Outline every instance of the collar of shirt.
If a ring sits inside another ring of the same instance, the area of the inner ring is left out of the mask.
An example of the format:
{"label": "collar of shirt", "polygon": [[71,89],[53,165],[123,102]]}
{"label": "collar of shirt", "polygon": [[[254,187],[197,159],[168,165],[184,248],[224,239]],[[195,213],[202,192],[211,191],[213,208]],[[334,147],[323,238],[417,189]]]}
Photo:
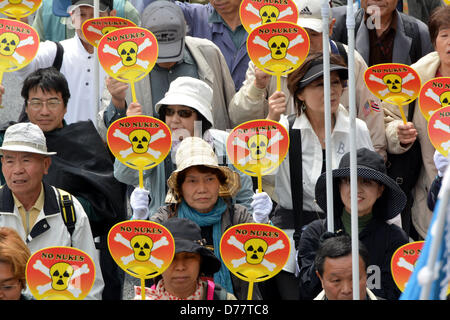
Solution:
{"label": "collar of shirt", "polygon": [[[341,105],[340,104],[339,108],[336,113],[336,120],[335,125],[331,133],[336,132],[348,132],[349,130],[349,119],[345,115],[346,109]],[[313,130],[308,118],[306,115],[306,113],[302,112],[302,113],[295,121],[293,125],[293,129],[299,129],[306,130],[304,129]]]}
{"label": "collar of shirt", "polygon": [[218,14],[216,10],[214,10],[211,14],[208,19],[208,23],[216,24],[220,24],[224,26],[228,32],[236,48],[240,48],[240,47],[247,39],[248,35],[245,29],[242,24],[237,27],[234,31],[230,28],[223,18]]}
{"label": "collar of shirt", "polygon": [[[15,205],[18,209],[20,216],[21,216],[24,229],[27,235],[29,234],[36,221],[39,214],[42,210],[44,205],[44,188],[41,182],[41,190],[39,195],[36,201],[29,211],[28,209],[28,213],[25,208],[18,198],[12,193]],[[27,213],[29,214],[27,218]]]}

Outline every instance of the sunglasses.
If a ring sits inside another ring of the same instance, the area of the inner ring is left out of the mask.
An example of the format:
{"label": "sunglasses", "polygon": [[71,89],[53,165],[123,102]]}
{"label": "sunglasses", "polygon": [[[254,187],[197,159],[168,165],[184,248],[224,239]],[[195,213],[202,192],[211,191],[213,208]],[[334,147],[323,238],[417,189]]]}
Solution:
{"label": "sunglasses", "polygon": [[184,109],[178,110],[176,111],[167,107],[164,110],[164,111],[165,116],[174,116],[176,112],[180,118],[190,118],[193,114],[196,111],[188,109]]}

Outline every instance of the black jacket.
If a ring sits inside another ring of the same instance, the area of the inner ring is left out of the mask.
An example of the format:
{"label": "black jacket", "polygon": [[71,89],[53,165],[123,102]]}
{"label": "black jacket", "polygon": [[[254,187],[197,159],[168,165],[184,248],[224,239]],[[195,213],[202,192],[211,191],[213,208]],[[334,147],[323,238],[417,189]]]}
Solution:
{"label": "black jacket", "polygon": [[[400,296],[401,292],[396,285],[392,277],[390,264],[392,256],[397,249],[408,242],[408,238],[405,232],[397,226],[388,224],[374,213],[374,217],[370,223],[360,232],[359,237],[360,241],[365,245],[369,252],[369,266],[375,265],[379,267],[381,272],[381,279],[380,288],[370,288],[375,295],[388,300],[396,300]],[[313,299],[319,294],[322,289],[320,281],[315,272],[315,265],[314,263],[315,255],[319,245],[319,239],[322,234],[327,231],[327,223],[326,219],[321,219],[313,222],[308,225],[302,233],[298,250],[298,260],[300,271],[299,277],[300,285],[300,294],[303,299]],[[342,205],[335,207],[335,217],[334,222],[335,230],[344,229],[342,222],[340,218],[342,211]],[[369,279],[373,272],[367,275]]]}

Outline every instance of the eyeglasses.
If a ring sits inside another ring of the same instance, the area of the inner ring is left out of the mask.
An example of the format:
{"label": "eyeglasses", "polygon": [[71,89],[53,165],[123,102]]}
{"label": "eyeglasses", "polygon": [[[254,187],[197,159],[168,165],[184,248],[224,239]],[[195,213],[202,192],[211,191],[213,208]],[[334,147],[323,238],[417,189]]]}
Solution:
{"label": "eyeglasses", "polygon": [[193,114],[196,111],[188,109],[184,109],[178,110],[176,111],[167,107],[163,110],[165,110],[165,115],[168,116],[174,116],[176,112],[180,118],[190,118]]}
{"label": "eyeglasses", "polygon": [[60,105],[61,105],[62,101],[56,98],[50,98],[50,99],[43,101],[45,100],[36,99],[28,100],[28,105],[31,109],[36,110],[36,111],[41,109],[45,103],[48,109],[53,110],[57,109]]}

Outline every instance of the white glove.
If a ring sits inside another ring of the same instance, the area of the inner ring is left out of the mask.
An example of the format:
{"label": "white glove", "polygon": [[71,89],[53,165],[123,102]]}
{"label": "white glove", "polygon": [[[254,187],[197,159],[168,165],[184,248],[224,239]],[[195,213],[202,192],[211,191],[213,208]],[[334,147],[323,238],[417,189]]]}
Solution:
{"label": "white glove", "polygon": [[253,220],[257,223],[267,223],[269,220],[269,214],[271,213],[272,209],[272,201],[268,194],[265,192],[261,192],[263,193],[255,193],[252,198],[253,200],[251,204],[251,205],[253,209]]}
{"label": "white glove", "polygon": [[149,206],[149,191],[145,189],[143,189],[136,187],[138,188],[135,188],[130,197],[130,205],[133,211],[133,215],[131,219],[132,220],[144,220],[148,219],[149,213],[148,204]]}
{"label": "white glove", "polygon": [[438,175],[441,177],[442,177],[446,170],[448,165],[448,158],[447,158],[438,151],[436,150],[434,154],[434,162],[436,167],[438,171]]}

